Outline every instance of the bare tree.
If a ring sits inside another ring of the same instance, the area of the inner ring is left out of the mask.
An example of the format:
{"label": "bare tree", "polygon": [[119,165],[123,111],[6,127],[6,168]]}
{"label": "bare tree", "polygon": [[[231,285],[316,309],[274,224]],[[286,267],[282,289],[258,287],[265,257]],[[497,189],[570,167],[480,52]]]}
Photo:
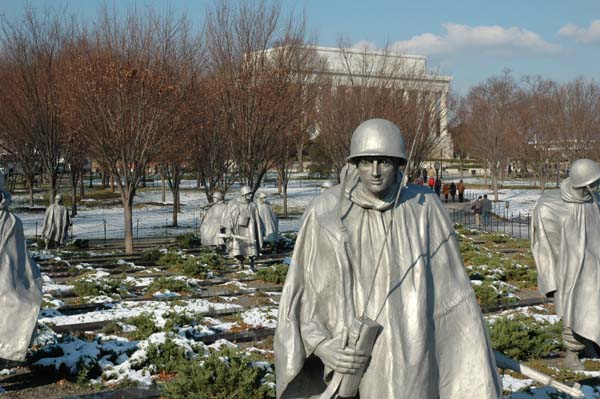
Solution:
{"label": "bare tree", "polygon": [[514,135],[508,141],[509,151],[514,159],[532,167],[535,175],[538,179],[543,193],[552,168],[558,173],[558,167],[561,160],[561,153],[558,149],[558,134],[560,130],[560,108],[558,98],[558,87],[556,83],[550,80],[545,80],[540,77],[525,77],[524,86],[515,94],[520,97],[517,101],[520,106],[514,108],[518,123],[513,131]]}
{"label": "bare tree", "polygon": [[193,52],[189,46],[191,42],[189,23],[183,18],[175,20],[171,15],[160,16],[150,11],[142,15],[130,11],[123,20],[105,10],[101,14],[96,28],[82,39],[83,54],[79,63],[74,65],[72,88],[74,92],[73,99],[78,105],[78,115],[85,124],[84,137],[95,158],[105,170],[109,171],[119,187],[125,214],[125,248],[127,253],[133,253],[132,215],[133,201],[139,184],[148,163],[174,137],[170,134],[178,130],[178,113],[187,98],[191,74],[188,69],[194,65]]}
{"label": "bare tree", "polygon": [[489,168],[492,180],[492,186],[496,202],[498,198],[498,178],[508,156],[507,146],[518,124],[515,110],[520,99],[517,95],[517,84],[509,74],[505,74],[499,77],[493,77],[471,89],[467,95],[465,104],[466,106],[465,127],[468,131],[470,153],[482,160]]}
{"label": "bare tree", "polygon": [[560,132],[560,139],[566,155],[569,161],[584,157],[599,160],[600,146],[600,86],[597,82],[579,78],[561,86],[559,93],[561,116],[562,120]]}
{"label": "bare tree", "polygon": [[34,119],[22,97],[13,96],[15,83],[12,68],[6,62],[0,65],[0,100],[0,146],[7,153],[10,160],[19,166],[23,174],[29,193],[29,200],[30,206],[34,206],[34,197],[33,186],[35,177],[39,167],[37,152],[36,141],[33,133]]}
{"label": "bare tree", "polygon": [[338,70],[324,87],[318,105],[317,130],[319,135],[313,145],[324,147],[318,151],[313,149],[313,153],[328,156],[336,176],[345,164],[345,159],[349,151],[351,135],[355,128],[364,121],[371,118],[383,118],[391,120],[399,126],[412,153],[412,161],[410,166],[413,170],[441,145],[440,121],[445,111],[442,105],[446,94],[441,92],[425,69],[423,64],[413,59],[391,51],[388,47],[378,51],[350,49],[347,41],[341,40],[338,46],[340,57],[332,60]]}
{"label": "bare tree", "polygon": [[256,191],[265,173],[272,165],[278,150],[279,135],[294,120],[296,113],[289,110],[303,89],[303,84],[313,78],[299,69],[299,64],[307,59],[306,54],[310,52],[306,46],[304,19],[290,17],[284,20],[279,5],[268,1],[231,3],[223,0],[207,16],[207,46],[210,57],[211,73],[215,83],[216,105],[224,110],[221,121],[224,135],[231,137],[232,155],[236,165],[237,173],[243,184],[248,184]]}
{"label": "bare tree", "polygon": [[57,72],[63,47],[72,39],[74,32],[74,23],[62,17],[60,12],[45,11],[41,16],[32,9],[27,9],[23,19],[13,24],[4,20],[0,37],[5,60],[10,64],[14,75],[11,87],[13,98],[21,103],[20,111],[28,113],[33,120],[30,128],[37,150],[36,155],[45,173],[49,186],[49,200],[52,204],[60,182],[62,150],[62,127],[59,115],[58,98],[58,88],[62,81],[62,76]]}

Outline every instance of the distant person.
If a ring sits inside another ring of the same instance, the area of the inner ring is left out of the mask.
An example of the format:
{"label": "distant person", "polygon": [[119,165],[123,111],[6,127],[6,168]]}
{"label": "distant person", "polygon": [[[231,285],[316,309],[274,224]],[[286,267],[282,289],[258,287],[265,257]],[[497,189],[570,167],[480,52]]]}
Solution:
{"label": "distant person", "polygon": [[443,193],[445,202],[448,203],[450,191],[450,184],[446,183],[443,184],[442,193]]}
{"label": "distant person", "polygon": [[435,180],[433,176],[430,176],[428,180],[428,187],[432,190],[434,190],[435,182]]}
{"label": "distant person", "polygon": [[452,199],[452,202],[455,202],[455,198],[457,193],[457,187],[455,183],[453,182],[451,182],[449,190],[450,190],[450,195]]}
{"label": "distant person", "polygon": [[42,236],[45,242],[45,249],[48,250],[49,244],[51,241],[58,247],[62,245],[65,245],[68,238],[68,232],[69,228],[72,224],[69,215],[68,209],[63,204],[63,196],[60,194],[56,194],[54,203],[49,206],[46,211],[43,223],[42,232]]}
{"label": "distant person", "polygon": [[475,226],[480,228],[481,224],[482,204],[482,196],[479,196],[477,199],[472,202],[471,208],[475,216]]}
{"label": "distant person", "polygon": [[0,173],[0,254],[2,260],[0,264],[0,370],[14,361],[24,361],[35,329],[42,300],[42,278],[39,269],[28,253],[22,223],[20,219],[12,214],[9,210],[11,199],[10,193],[4,190],[4,179]]}
{"label": "distant person", "polygon": [[435,181],[435,192],[438,196],[438,198],[441,194],[442,182],[441,178],[437,178]]}
{"label": "distant person", "polygon": [[461,202],[461,204],[464,200],[465,184],[464,186],[463,180],[460,180],[458,185],[457,188],[458,193],[459,197],[459,202]]}
{"label": "distant person", "polygon": [[483,198],[481,201],[481,209],[482,213],[483,225],[486,226],[489,224],[490,220],[490,216],[493,208],[491,200],[489,200],[487,194],[484,194]]}

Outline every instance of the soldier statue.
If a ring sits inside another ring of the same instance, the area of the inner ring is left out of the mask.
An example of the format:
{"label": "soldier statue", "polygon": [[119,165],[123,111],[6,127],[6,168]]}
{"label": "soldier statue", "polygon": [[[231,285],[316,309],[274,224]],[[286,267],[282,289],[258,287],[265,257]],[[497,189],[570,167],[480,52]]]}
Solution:
{"label": "soldier statue", "polygon": [[278,241],[278,219],[273,210],[271,203],[267,199],[267,194],[261,191],[258,195],[257,207],[261,223],[261,232],[263,239],[263,243],[268,243],[274,246]]}
{"label": "soldier statue", "polygon": [[22,224],[20,220],[10,212],[8,208],[11,202],[11,196],[4,188],[4,179],[0,173],[0,253],[2,260],[0,264],[0,370],[10,361],[23,361],[34,332],[42,300],[42,279],[39,269],[30,257],[27,248]]}
{"label": "soldier statue", "polygon": [[388,120],[371,119],[358,126],[352,137],[348,164],[340,184],[322,193],[305,211],[281,298],[275,342],[277,398],[371,398],[450,399],[459,398],[496,399],[501,397],[502,390],[484,321],[463,264],[453,226],[437,195],[419,185],[404,186],[404,176],[401,168],[407,161],[403,138],[398,127]]}
{"label": "soldier statue", "polygon": [[599,356],[600,334],[600,225],[600,212],[597,189],[600,184],[600,166],[591,159],[579,159],[572,163],[569,176],[562,182],[560,190],[547,191],[537,202],[533,212],[532,223],[531,246],[538,272],[538,287],[541,293],[549,297],[553,297],[557,314],[563,318],[563,340],[566,351],[565,366],[577,370],[583,370],[579,355],[594,357]]}
{"label": "soldier statue", "polygon": [[68,231],[72,223],[70,219],[68,209],[63,204],[63,196],[60,194],[56,194],[54,203],[48,207],[45,213],[42,230],[42,236],[45,242],[45,249],[48,250],[49,244],[51,242],[55,243],[57,247],[66,244],[68,237]]}
{"label": "soldier statue", "polygon": [[224,233],[223,220],[223,215],[227,205],[224,201],[223,193],[218,192],[214,192],[212,197],[213,202],[205,213],[201,223],[200,234],[203,246],[222,246],[224,242],[223,238],[218,235]]}
{"label": "soldier statue", "polygon": [[230,201],[225,210],[223,222],[228,240],[227,244],[229,255],[237,259],[242,268],[245,258],[249,259],[251,268],[254,269],[254,260],[259,255],[262,244],[262,237],[260,225],[260,219],[256,205],[252,200],[253,192],[249,186],[242,186],[240,192],[240,196],[234,200]]}

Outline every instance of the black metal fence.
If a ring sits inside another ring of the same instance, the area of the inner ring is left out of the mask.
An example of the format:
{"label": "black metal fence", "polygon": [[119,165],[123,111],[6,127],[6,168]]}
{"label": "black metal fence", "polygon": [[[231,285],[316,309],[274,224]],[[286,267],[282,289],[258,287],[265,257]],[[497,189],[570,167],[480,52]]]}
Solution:
{"label": "black metal fence", "polygon": [[[199,234],[200,218],[196,215],[191,224],[187,223],[181,223],[176,227],[172,227],[172,218],[165,218],[164,224],[145,224],[140,218],[134,218],[132,228],[134,241],[149,238],[163,238],[174,237],[186,233],[192,233]],[[116,227],[111,226],[109,221],[103,219],[99,224],[92,226],[87,226],[74,232],[71,227],[70,236],[74,238],[103,240],[105,243],[109,240],[116,239],[124,239],[125,235],[125,230],[123,226]],[[41,238],[41,223],[36,222],[35,227],[35,239]]]}
{"label": "black metal fence", "polygon": [[518,212],[511,212],[506,207],[504,202],[494,202],[492,211],[488,217],[484,219],[483,215],[476,215],[471,209],[470,205],[480,194],[476,192],[466,191],[464,199],[465,208],[457,209],[448,209],[451,219],[455,224],[459,224],[466,228],[475,229],[487,232],[498,232],[508,234],[517,239],[530,239],[531,215]]}

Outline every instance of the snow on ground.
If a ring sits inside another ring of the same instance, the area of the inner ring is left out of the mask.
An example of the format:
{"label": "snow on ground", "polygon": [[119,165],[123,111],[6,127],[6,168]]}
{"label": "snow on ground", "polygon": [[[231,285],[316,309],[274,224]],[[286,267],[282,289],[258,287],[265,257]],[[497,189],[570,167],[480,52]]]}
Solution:
{"label": "snow on ground", "polygon": [[139,302],[135,301],[114,303],[112,309],[101,310],[75,315],[58,315],[50,317],[41,317],[38,321],[42,323],[51,323],[57,325],[66,325],[104,321],[131,318],[146,313],[151,314],[159,323],[165,319],[162,317],[168,313],[205,313],[212,309],[218,310],[223,309],[236,309],[241,307],[239,305],[231,304],[213,303],[203,299],[195,299],[191,300],[182,300],[185,304],[173,304],[162,301],[149,301]]}
{"label": "snow on ground", "polygon": [[[200,208],[208,204],[204,192],[199,190],[195,189],[195,181],[185,180],[182,184],[181,196],[182,212],[178,215],[179,229],[164,228],[172,222],[172,206],[168,204],[160,205],[162,201],[162,189],[153,187],[139,190],[135,198],[133,212],[134,236],[156,236],[164,235],[166,230],[169,235],[185,233],[198,226],[202,215]],[[76,237],[85,238],[104,238],[104,230],[106,226],[107,238],[122,238],[124,230],[124,216],[122,207],[118,205],[107,207],[93,207],[94,202],[86,202],[78,207],[78,215],[74,218],[73,233]],[[294,180],[289,182],[288,191],[288,207],[304,209],[312,199],[319,194],[321,181],[301,180]],[[40,235],[44,213],[16,212],[17,216],[22,220],[26,236]],[[276,185],[268,184],[259,190],[269,194],[268,199],[272,204],[282,206],[283,198],[278,195]],[[298,230],[299,217],[291,219],[280,220],[278,229],[282,232]],[[237,197],[238,191],[234,189],[226,195],[226,201]],[[167,190],[167,200],[171,200],[171,192]]]}

